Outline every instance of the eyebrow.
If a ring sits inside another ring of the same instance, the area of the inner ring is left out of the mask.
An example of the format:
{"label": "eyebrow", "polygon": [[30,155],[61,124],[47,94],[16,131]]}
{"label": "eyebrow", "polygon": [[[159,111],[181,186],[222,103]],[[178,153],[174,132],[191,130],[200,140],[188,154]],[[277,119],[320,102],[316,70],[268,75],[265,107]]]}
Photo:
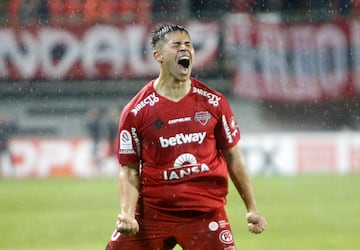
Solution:
{"label": "eyebrow", "polygon": [[179,44],[183,43],[189,45],[187,44],[192,44],[192,41],[190,40],[184,41],[184,42],[176,40],[177,41],[171,41],[170,39],[169,44]]}

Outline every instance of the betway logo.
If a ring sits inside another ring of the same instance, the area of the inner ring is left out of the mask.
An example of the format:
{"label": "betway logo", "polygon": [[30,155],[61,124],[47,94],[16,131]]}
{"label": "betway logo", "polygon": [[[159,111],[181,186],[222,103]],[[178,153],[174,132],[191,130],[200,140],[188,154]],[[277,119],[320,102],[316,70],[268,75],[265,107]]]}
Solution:
{"label": "betway logo", "polygon": [[170,146],[174,146],[184,144],[191,143],[195,143],[202,144],[205,138],[206,134],[206,132],[200,132],[198,133],[194,133],[186,134],[180,133],[175,135],[175,136],[168,138],[161,137],[159,138],[160,140],[161,147],[166,148]]}

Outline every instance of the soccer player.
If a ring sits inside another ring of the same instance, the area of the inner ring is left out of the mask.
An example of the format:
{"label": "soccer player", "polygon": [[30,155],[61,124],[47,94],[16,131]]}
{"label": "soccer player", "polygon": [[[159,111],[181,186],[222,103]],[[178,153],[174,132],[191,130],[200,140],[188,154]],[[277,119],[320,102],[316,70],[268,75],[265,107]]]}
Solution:
{"label": "soccer player", "polygon": [[230,225],[224,209],[228,187],[228,176],[229,174],[246,207],[249,230],[254,233],[260,233],[265,230],[267,223],[264,217],[259,213],[254,196],[250,177],[246,169],[242,155],[237,144],[240,138],[240,132],[236,121],[228,102],[222,94],[210,88],[191,76],[191,71],[194,60],[194,50],[189,33],[184,27],[176,25],[164,25],[155,29],[152,35],[153,56],[160,65],[159,76],[144,86],[123,110],[120,118],[119,131],[118,159],[121,166],[118,179],[119,185],[120,212],[117,219],[115,231],[112,235],[107,246],[106,250],[142,250],[171,249],[178,243],[183,249],[198,250],[213,250],[236,249]]}

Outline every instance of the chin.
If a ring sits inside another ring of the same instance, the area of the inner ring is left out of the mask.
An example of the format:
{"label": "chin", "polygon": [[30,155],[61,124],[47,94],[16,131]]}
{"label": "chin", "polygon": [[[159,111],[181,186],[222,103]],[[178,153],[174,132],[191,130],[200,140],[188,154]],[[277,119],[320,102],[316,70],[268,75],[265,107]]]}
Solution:
{"label": "chin", "polygon": [[177,80],[182,81],[182,82],[187,81],[190,77],[190,75],[185,75],[187,76],[182,76],[177,78]]}

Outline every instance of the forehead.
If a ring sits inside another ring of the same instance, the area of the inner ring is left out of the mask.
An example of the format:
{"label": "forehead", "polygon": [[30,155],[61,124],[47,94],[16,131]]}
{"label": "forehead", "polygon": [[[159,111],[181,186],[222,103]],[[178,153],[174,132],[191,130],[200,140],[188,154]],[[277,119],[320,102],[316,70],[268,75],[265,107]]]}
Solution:
{"label": "forehead", "polygon": [[168,33],[164,36],[165,40],[169,42],[174,41],[182,41],[187,40],[185,41],[190,41],[191,39],[188,33],[183,31],[174,31],[176,32],[172,32]]}

